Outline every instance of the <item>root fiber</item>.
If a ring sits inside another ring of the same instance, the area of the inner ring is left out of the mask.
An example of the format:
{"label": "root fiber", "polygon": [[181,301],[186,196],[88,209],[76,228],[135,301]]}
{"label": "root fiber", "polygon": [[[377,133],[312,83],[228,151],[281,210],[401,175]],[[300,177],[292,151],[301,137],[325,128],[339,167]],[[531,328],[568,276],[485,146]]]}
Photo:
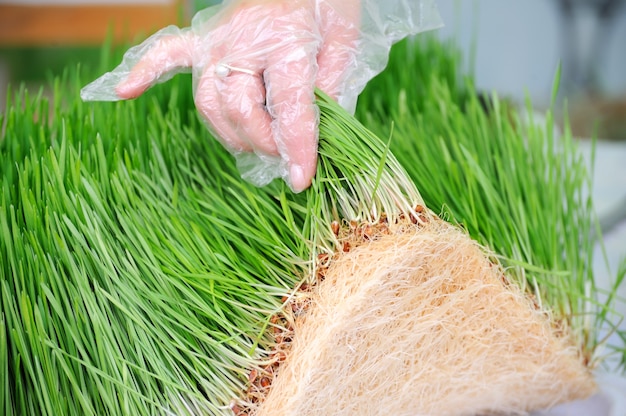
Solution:
{"label": "root fiber", "polygon": [[540,310],[516,285],[508,283],[502,268],[487,257],[486,252],[459,229],[436,219],[425,224],[410,225],[396,233],[388,233],[341,254],[333,260],[323,279],[307,293],[306,311],[294,319],[289,349],[262,403],[250,412],[259,415],[443,415],[520,414],[588,396],[595,390],[594,382],[579,353],[567,335],[567,330],[556,326],[547,312]]}

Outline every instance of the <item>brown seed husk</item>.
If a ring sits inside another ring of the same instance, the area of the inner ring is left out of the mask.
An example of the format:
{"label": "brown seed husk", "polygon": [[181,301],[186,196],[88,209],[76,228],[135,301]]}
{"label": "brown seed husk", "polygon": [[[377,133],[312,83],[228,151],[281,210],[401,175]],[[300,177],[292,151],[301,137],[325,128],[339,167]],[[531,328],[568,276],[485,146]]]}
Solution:
{"label": "brown seed husk", "polygon": [[259,415],[441,415],[519,414],[590,396],[595,390],[593,378],[564,328],[560,328],[515,285],[508,284],[501,267],[491,262],[481,248],[460,230],[440,220],[412,226],[398,233],[378,236],[375,240],[359,246],[333,260],[323,280],[310,292],[306,313],[294,321],[292,344],[265,399],[252,413]]}

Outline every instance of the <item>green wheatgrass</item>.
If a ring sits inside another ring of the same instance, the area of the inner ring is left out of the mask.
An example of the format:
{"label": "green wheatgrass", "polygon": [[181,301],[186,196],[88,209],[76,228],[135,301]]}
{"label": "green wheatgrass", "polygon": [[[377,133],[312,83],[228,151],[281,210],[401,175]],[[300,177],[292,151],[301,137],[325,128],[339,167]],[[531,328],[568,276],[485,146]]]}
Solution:
{"label": "green wheatgrass", "polygon": [[[53,80],[53,101],[21,89],[15,91],[1,119],[0,160],[0,312],[0,408],[7,414],[187,414],[228,412],[228,402],[247,386],[247,372],[268,358],[272,345],[270,319],[298,283],[312,274],[317,253],[335,249],[331,221],[347,219],[374,220],[383,212],[394,216],[422,202],[413,180],[431,208],[445,207],[450,218],[463,224],[473,236],[499,252],[532,285],[542,302],[549,304],[577,329],[588,352],[599,342],[592,322],[613,323],[608,309],[600,307],[589,264],[592,245],[578,227],[576,247],[563,235],[576,220],[591,218],[590,200],[579,206],[559,203],[564,198],[578,203],[587,178],[572,146],[544,146],[545,128],[521,130],[495,98],[492,112],[486,113],[471,88],[457,95],[456,79],[444,48],[434,49],[447,73],[428,77],[416,110],[411,103],[409,76],[387,93],[397,109],[378,104],[384,112],[369,116],[367,124],[391,140],[382,140],[321,95],[320,154],[318,173],[310,190],[294,196],[280,180],[260,189],[241,181],[231,156],[206,131],[194,112],[190,78],[181,75],[137,100],[120,103],[81,103],[77,92],[89,77],[71,69]],[[512,168],[504,179],[500,173],[507,163],[527,163],[530,157],[544,175],[530,176]],[[562,152],[570,152],[567,166],[559,163]],[[494,166],[481,165],[485,153]],[[504,140],[486,140],[497,132]],[[399,65],[392,56],[390,71]],[[102,61],[110,59],[105,47]],[[512,229],[508,217],[517,219]]]}
{"label": "green wheatgrass", "polygon": [[281,296],[287,293],[303,275],[306,241],[286,231],[294,227],[288,221],[301,223],[304,213],[282,206],[275,198],[284,199],[285,187],[262,190],[243,183],[237,176],[229,156],[204,133],[203,127],[185,112],[192,112],[190,103],[179,107],[178,86],[173,85],[168,99],[149,98],[130,103],[85,105],[77,98],[79,80],[73,75],[57,84],[56,97],[73,91],[75,98],[55,106],[49,124],[42,121],[48,110],[44,99],[22,92],[8,107],[2,144],[2,198],[0,202],[0,238],[4,356],[2,407],[6,414],[148,414],[180,411],[183,407],[213,413],[244,385],[246,368],[265,355],[259,347],[269,315],[279,308]]}
{"label": "green wheatgrass", "polygon": [[[82,81],[74,70],[55,80],[51,109],[41,93],[32,96],[23,89],[14,94],[3,117],[0,240],[2,299],[2,363],[5,368],[0,407],[8,414],[103,414],[206,413],[227,412],[226,405],[245,388],[248,370],[267,359],[272,340],[266,333],[271,316],[281,308],[281,299],[312,273],[316,252],[333,249],[331,221],[346,218],[375,219],[380,213],[407,210],[420,198],[413,185],[392,156],[386,157],[388,147],[328,99],[322,96],[320,172],[309,191],[294,196],[281,181],[259,189],[241,180],[230,155],[210,136],[195,116],[188,77],[179,79],[135,102],[84,104],[76,94]],[[375,168],[364,172],[362,162]]]}

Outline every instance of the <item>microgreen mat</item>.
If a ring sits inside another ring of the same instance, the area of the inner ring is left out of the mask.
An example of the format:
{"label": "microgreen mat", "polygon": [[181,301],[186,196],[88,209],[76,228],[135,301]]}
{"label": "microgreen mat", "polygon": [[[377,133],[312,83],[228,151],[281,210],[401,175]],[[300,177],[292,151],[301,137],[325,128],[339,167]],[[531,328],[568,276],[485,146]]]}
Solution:
{"label": "microgreen mat", "polygon": [[[245,389],[248,370],[267,359],[272,341],[267,334],[271,316],[281,308],[282,299],[311,274],[318,251],[333,250],[332,220],[377,218],[380,214],[412,209],[421,199],[415,183],[431,209],[446,206],[446,214],[510,262],[537,294],[578,331],[587,351],[595,351],[601,329],[616,321],[599,300],[590,267],[592,206],[580,194],[588,179],[572,144],[553,144],[548,128],[522,128],[496,98],[487,113],[472,90],[455,96],[458,78],[452,84],[436,73],[426,76],[419,109],[407,101],[409,84],[386,92],[398,109],[378,105],[388,113],[369,114],[365,123],[381,133],[382,140],[321,95],[320,154],[318,173],[310,190],[294,196],[280,180],[260,189],[241,180],[230,155],[210,136],[194,112],[190,78],[181,75],[134,101],[119,103],[81,103],[77,92],[91,78],[79,70],[69,70],[54,79],[52,101],[23,88],[11,92],[7,110],[0,118],[0,260],[0,408],[6,414],[213,414],[227,411],[229,400]],[[438,50],[442,63],[449,52]],[[608,297],[616,298],[617,287]]]}

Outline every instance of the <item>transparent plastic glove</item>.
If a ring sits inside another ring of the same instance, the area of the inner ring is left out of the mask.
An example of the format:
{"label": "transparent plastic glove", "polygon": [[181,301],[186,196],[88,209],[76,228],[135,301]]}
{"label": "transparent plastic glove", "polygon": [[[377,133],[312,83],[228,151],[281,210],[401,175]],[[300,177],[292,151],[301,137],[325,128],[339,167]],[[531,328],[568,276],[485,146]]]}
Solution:
{"label": "transparent plastic glove", "polygon": [[368,81],[385,67],[391,44],[407,35],[440,26],[440,22],[433,0],[392,0],[384,3],[374,0],[237,0],[204,10],[195,15],[190,28],[181,29],[171,26],[161,30],[139,45],[130,49],[119,66],[85,87],[80,93],[83,100],[115,100],[136,98],[155,83],[166,81],[177,73],[192,69],[196,107],[209,128],[236,157],[242,177],[258,185],[263,185],[278,177],[284,178],[295,192],[309,187],[316,168],[318,114],[313,90],[318,87],[336,99],[349,110],[353,110],[358,96]]}

